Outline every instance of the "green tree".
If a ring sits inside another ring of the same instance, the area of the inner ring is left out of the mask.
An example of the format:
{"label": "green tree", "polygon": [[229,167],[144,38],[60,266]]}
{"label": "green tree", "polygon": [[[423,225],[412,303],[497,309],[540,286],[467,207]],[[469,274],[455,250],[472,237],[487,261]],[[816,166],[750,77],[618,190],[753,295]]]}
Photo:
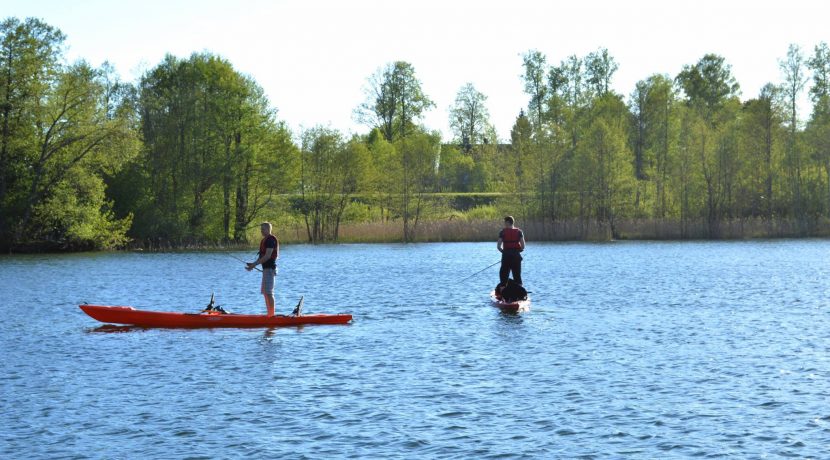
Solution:
{"label": "green tree", "polygon": [[395,146],[386,139],[379,129],[375,129],[367,136],[366,143],[372,160],[369,165],[367,173],[367,192],[372,195],[380,210],[381,220],[387,221],[394,217],[394,203],[396,196],[395,191],[399,182],[401,164]]}
{"label": "green tree", "polygon": [[532,189],[529,182],[533,172],[529,166],[530,158],[534,151],[533,130],[531,122],[522,110],[517,118],[511,132],[511,143],[510,147],[501,158],[497,169],[501,171],[503,175],[502,181],[506,184],[507,190],[518,196],[518,204],[522,214],[527,217],[531,216],[529,199]]}
{"label": "green tree", "polygon": [[522,76],[524,84],[524,91],[530,98],[529,105],[530,121],[535,126],[539,126],[544,118],[545,109],[548,89],[545,84],[545,77],[547,73],[546,58],[544,54],[537,50],[530,50],[522,55],[524,71]]}
{"label": "green tree", "polygon": [[669,177],[670,166],[675,156],[677,132],[676,108],[677,96],[671,80],[663,75],[653,75],[647,79],[638,81],[630,99],[630,108],[632,115],[632,128],[630,140],[634,154],[635,177],[638,181],[637,197],[635,199],[635,209],[639,209],[641,195],[645,196],[649,194],[648,188],[653,186],[653,217],[666,218],[671,208],[669,189],[672,185]]}
{"label": "green tree", "polygon": [[456,146],[442,146],[439,166],[438,191],[447,192],[469,192],[473,190],[474,173],[476,166],[472,156],[463,153]]}
{"label": "green tree", "polygon": [[29,167],[37,133],[39,107],[57,80],[62,59],[62,47],[65,36],[57,29],[37,19],[31,18],[22,21],[16,18],[7,18],[0,23],[0,101],[0,188],[0,240],[4,249],[13,244],[17,236],[13,227],[26,210],[24,199],[30,177]]}
{"label": "green tree", "polygon": [[368,177],[367,173],[370,154],[366,144],[354,139],[346,143],[338,131],[321,127],[316,127],[303,133],[303,144],[301,157],[300,196],[294,200],[293,206],[304,216],[309,242],[316,243],[328,241],[337,241],[340,224],[345,210],[355,193],[363,189]]}
{"label": "green tree", "polygon": [[810,90],[810,96],[814,104],[814,112],[819,112],[822,116],[830,113],[830,48],[825,41],[815,46],[814,54],[807,62],[807,67],[813,72],[813,84]]}
{"label": "green tree", "polygon": [[691,225],[696,218],[701,217],[702,199],[704,193],[701,186],[701,162],[697,159],[701,157],[706,158],[707,141],[711,130],[698,111],[693,110],[684,105],[681,109],[679,114],[681,122],[677,156],[673,163],[672,174],[678,207],[681,230],[681,237],[689,237]]}
{"label": "green tree", "polygon": [[579,141],[580,135],[587,125],[585,118],[590,112],[590,107],[593,96],[586,82],[584,60],[575,55],[572,55],[560,62],[559,66],[552,69],[549,74],[549,84],[551,89],[555,91],[554,95],[549,98],[549,106],[551,110],[551,120],[569,134],[570,142],[569,152],[572,154],[576,149]]}
{"label": "green tree", "polygon": [[580,178],[580,216],[584,222],[591,215],[599,224],[607,228],[612,238],[620,237],[616,226],[618,218],[626,215],[632,205],[633,179],[632,156],[627,144],[627,110],[620,96],[608,94],[595,100],[592,108],[591,123],[587,130],[585,138],[575,153]]}
{"label": "green tree", "polygon": [[814,55],[808,60],[807,65],[813,73],[813,84],[810,90],[810,95],[813,102],[813,110],[805,131],[805,136],[816,161],[823,168],[825,175],[824,179],[826,187],[823,213],[827,216],[830,215],[830,48],[827,43],[823,42],[815,47]]}
{"label": "green tree", "polygon": [[260,112],[251,125],[244,125],[240,135],[234,139],[237,163],[233,166],[232,186],[236,188],[233,200],[235,204],[234,216],[233,239],[239,243],[247,239],[247,230],[258,217],[273,206],[277,194],[296,191],[297,175],[300,154],[298,147],[293,143],[291,131],[284,122],[278,122],[265,112]]}
{"label": "green tree", "polygon": [[614,73],[618,70],[619,66],[614,59],[604,47],[594,52],[588,54],[584,61],[586,69],[586,78],[588,86],[592,89],[594,94],[604,96],[610,92],[610,86]]}
{"label": "green tree", "polygon": [[454,136],[454,140],[460,144],[468,153],[473,145],[491,143],[493,130],[489,120],[489,112],[486,106],[487,97],[475,89],[472,83],[467,83],[458,91],[454,105],[450,109],[449,120]]}
{"label": "green tree", "polygon": [[422,90],[420,80],[416,77],[414,68],[410,63],[402,61],[396,61],[385,66],[369,77],[365,91],[367,100],[355,110],[356,119],[372,128],[379,128],[387,140],[392,141],[407,134],[416,126],[417,122],[434,104]]}
{"label": "green tree", "polygon": [[33,244],[82,249],[113,247],[124,243],[130,217],[116,220],[111,211],[111,203],[106,200],[104,176],[118,169],[134,150],[129,113],[109,100],[113,93],[107,85],[107,69],[94,69],[83,61],[70,65],[64,65],[61,49],[64,36],[60,31],[36,19],[19,20],[11,18],[0,24],[0,78],[2,130],[0,141],[0,228],[4,245]]}
{"label": "green tree", "polygon": [[741,89],[731,73],[731,66],[726,63],[724,57],[713,54],[707,54],[694,65],[686,65],[678,75],[676,80],[687,96],[687,102],[690,106],[694,106],[710,124],[716,122],[715,117],[717,113],[727,101],[733,99],[738,96]]}
{"label": "green tree", "polygon": [[781,149],[780,145],[784,135],[781,124],[783,118],[777,103],[779,89],[774,84],[767,84],[762,89],[758,97],[745,102],[742,109],[742,128],[744,132],[744,144],[749,162],[746,171],[749,175],[749,184],[750,192],[747,203],[750,215],[761,215],[767,219],[772,219],[774,211],[775,201],[777,193],[774,187],[780,163]]}
{"label": "green tree", "polygon": [[805,71],[805,59],[801,50],[797,45],[789,45],[786,58],[778,63],[784,77],[784,81],[781,86],[781,94],[788,109],[788,117],[786,121],[788,128],[788,133],[785,164],[788,170],[788,175],[793,200],[792,207],[794,215],[802,225],[804,224],[806,204],[804,200],[804,172],[805,166],[798,133],[799,129],[798,100],[808,80]]}
{"label": "green tree", "polygon": [[436,190],[437,168],[441,147],[440,137],[439,133],[413,132],[410,136],[403,137],[395,143],[396,150],[400,167],[396,191],[399,198],[395,201],[397,213],[402,217],[404,242],[414,242],[417,236],[418,225],[428,208],[427,196]]}
{"label": "green tree", "polygon": [[710,237],[718,237],[720,222],[724,214],[724,202],[728,200],[735,176],[734,161],[735,144],[733,135],[735,127],[732,123],[738,108],[739,86],[731,73],[731,66],[726,63],[723,57],[707,53],[695,66],[685,66],[676,79],[686,94],[686,103],[695,114],[697,119],[688,125],[689,135],[699,137],[695,139],[686,138],[686,148],[699,163],[700,169],[705,185],[706,218]]}
{"label": "green tree", "polygon": [[293,183],[291,169],[296,150],[284,125],[278,124],[263,92],[253,81],[235,71],[228,61],[207,53],[195,53],[185,60],[169,56],[142,78],[140,96],[144,157],[140,160],[147,183],[144,188],[150,196],[137,218],[139,236],[178,241],[244,239],[248,225],[270,201],[276,191],[290,189]]}

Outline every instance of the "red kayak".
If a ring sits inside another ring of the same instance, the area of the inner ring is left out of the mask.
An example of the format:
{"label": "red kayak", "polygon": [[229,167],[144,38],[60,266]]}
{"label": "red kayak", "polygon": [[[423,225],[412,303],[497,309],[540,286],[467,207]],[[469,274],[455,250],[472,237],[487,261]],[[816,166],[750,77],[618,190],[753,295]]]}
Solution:
{"label": "red kayak", "polygon": [[227,327],[250,328],[292,326],[311,324],[346,324],[352,320],[352,314],[323,314],[279,315],[271,316],[224,313],[213,311],[198,313],[185,313],[138,310],[129,306],[110,306],[86,305],[78,306],[89,316],[104,323],[129,325],[144,327],[175,328],[208,328]]}
{"label": "red kayak", "polygon": [[497,297],[495,291],[491,291],[490,296],[491,301],[493,304],[504,312],[518,313],[517,312],[529,310],[530,306],[530,296],[523,300],[513,301],[506,301]]}

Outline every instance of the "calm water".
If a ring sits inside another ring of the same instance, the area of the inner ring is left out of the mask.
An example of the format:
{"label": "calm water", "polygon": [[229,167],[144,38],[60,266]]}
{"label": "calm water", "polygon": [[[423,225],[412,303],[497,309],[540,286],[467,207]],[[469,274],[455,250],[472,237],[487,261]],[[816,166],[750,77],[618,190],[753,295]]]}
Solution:
{"label": "calm water", "polygon": [[486,294],[498,278],[496,267],[465,282],[457,281],[499,259],[492,244],[285,246],[278,281],[278,310],[288,313],[300,294],[305,295],[307,312],[352,312],[356,317],[352,325],[256,330],[132,330],[105,333],[76,307],[81,302],[130,305],[196,312],[215,290],[218,303],[237,312],[263,312],[258,276],[244,271],[240,263],[221,253],[111,254],[0,257],[0,344],[4,353],[0,366],[0,458],[414,458],[540,458],[827,457],[830,444],[830,241],[801,241],[692,243],[531,244],[525,256],[525,280],[534,297],[530,312],[506,315],[489,305]]}

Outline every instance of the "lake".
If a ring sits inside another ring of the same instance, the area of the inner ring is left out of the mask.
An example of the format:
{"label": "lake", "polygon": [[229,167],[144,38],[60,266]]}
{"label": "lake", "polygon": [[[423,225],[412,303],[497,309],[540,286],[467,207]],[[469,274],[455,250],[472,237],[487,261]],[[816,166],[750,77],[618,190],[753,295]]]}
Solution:
{"label": "lake", "polygon": [[[495,243],[285,246],[277,280],[277,310],[287,314],[304,294],[306,312],[353,313],[352,325],[254,329],[181,330],[105,328],[77,308],[82,302],[197,312],[215,291],[217,303],[235,312],[264,313],[258,274],[246,272],[240,262],[221,252],[30,255],[0,256],[0,342],[2,346],[0,458],[546,458],[827,457],[830,428],[830,242],[822,239],[736,242],[528,243],[522,274],[533,301],[530,311],[508,315],[489,305],[487,293],[497,282],[497,266],[462,282],[464,278],[498,260]],[[250,260],[254,252],[231,254]]]}

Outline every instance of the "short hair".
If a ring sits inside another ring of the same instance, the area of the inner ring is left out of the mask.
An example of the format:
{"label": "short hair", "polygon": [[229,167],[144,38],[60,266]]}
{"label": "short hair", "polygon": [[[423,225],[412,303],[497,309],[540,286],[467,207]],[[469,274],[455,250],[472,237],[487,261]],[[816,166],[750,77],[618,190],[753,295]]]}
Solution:
{"label": "short hair", "polygon": [[511,216],[506,216],[505,218],[504,216],[504,221],[509,223],[512,224],[514,223],[514,218]]}
{"label": "short hair", "polygon": [[272,224],[269,222],[262,222],[260,225],[260,227],[267,227],[269,230],[273,228]]}

